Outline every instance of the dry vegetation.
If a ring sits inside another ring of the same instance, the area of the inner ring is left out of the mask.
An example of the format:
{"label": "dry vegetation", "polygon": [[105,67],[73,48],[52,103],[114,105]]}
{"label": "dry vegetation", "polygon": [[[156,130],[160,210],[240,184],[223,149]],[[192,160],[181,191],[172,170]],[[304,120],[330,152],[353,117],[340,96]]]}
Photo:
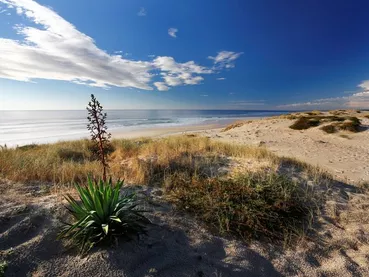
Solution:
{"label": "dry vegetation", "polygon": [[[176,207],[192,214],[206,223],[210,230],[222,234],[235,235],[244,239],[253,238],[263,238],[289,240],[306,232],[313,216],[317,210],[321,198],[308,185],[309,180],[315,182],[318,187],[327,181],[328,177],[315,168],[291,159],[279,158],[265,149],[227,144],[213,141],[207,138],[181,136],[154,140],[149,139],[129,140],[113,140],[111,152],[109,156],[109,175],[118,178],[125,179],[127,183],[154,186],[162,189],[166,199],[176,205]],[[88,174],[98,176],[101,172],[101,166],[91,153],[91,142],[84,140],[0,150],[1,167],[0,174],[9,179],[26,183],[35,182],[46,182],[57,187],[74,182],[85,182]],[[238,161],[247,159],[267,165],[262,168],[246,168]],[[291,172],[305,178],[292,177]],[[232,167],[239,167],[236,172]]]}
{"label": "dry vegetation", "polygon": [[223,129],[222,128],[222,132],[225,132],[235,128],[241,127],[250,122],[252,121],[239,121],[234,123],[233,123],[227,126]]}

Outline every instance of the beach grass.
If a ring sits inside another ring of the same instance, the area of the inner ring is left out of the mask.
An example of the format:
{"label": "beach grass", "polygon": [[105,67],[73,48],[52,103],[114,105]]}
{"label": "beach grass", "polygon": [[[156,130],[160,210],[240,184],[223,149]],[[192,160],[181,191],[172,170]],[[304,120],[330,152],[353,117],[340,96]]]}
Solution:
{"label": "beach grass", "polygon": [[[279,157],[263,148],[223,143],[205,137],[187,136],[170,136],[165,138],[157,139],[144,138],[132,140],[118,139],[112,141],[110,150],[108,175],[112,176],[113,180],[124,179],[126,184],[155,186],[163,190],[164,197],[179,209],[192,214],[206,224],[210,230],[220,234],[234,235],[243,239],[260,238],[279,239],[285,241],[300,235],[309,229],[306,224],[311,222],[313,214],[317,211],[321,197],[314,193],[307,185],[307,180],[311,180],[319,186],[322,180],[330,179],[319,169],[293,159]],[[64,186],[76,182],[82,184],[86,182],[88,175],[97,177],[102,175],[101,165],[92,154],[91,142],[87,140],[74,141],[14,148],[0,150],[1,176],[14,181],[26,183],[43,183],[62,191]],[[288,174],[291,170],[305,174],[309,177],[297,180]],[[255,164],[264,163],[268,166],[254,168],[244,166],[244,159]],[[233,171],[234,164],[241,166],[241,170]]]}

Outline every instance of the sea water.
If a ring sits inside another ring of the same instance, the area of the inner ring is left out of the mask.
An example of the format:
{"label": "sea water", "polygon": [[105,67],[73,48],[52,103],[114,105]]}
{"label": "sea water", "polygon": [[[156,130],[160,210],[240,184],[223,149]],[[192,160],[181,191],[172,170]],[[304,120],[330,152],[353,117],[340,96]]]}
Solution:
{"label": "sea water", "polygon": [[[53,142],[61,140],[69,140],[82,138],[90,136],[86,127],[88,123],[86,110],[55,110],[49,111],[41,110],[39,111],[0,111],[0,145],[14,146],[35,143],[44,143]],[[209,125],[213,124],[222,125],[227,124],[233,121],[253,117],[265,117],[287,113],[283,111],[263,111],[221,110],[106,110],[107,116],[107,124],[109,131],[113,132],[122,131],[126,132],[150,129],[172,127],[204,125]]]}

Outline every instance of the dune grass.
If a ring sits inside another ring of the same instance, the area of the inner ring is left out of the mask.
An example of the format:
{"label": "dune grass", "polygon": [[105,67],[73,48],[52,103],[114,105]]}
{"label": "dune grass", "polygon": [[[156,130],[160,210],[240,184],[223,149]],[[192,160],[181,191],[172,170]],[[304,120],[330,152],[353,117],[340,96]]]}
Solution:
{"label": "dune grass", "polygon": [[[328,178],[318,169],[292,159],[280,158],[263,148],[227,144],[204,137],[173,136],[156,140],[149,139],[123,140],[112,140],[108,174],[115,179],[125,179],[127,183],[160,187],[163,191],[164,197],[179,209],[194,215],[207,225],[210,230],[220,234],[234,235],[243,239],[264,238],[286,240],[305,233],[308,229],[307,225],[311,220],[319,205],[320,198],[307,184],[307,178],[319,186],[321,180]],[[70,184],[75,182],[84,183],[88,174],[101,177],[102,171],[101,165],[92,154],[90,141],[86,140],[76,141],[0,150],[1,176],[15,181],[26,182],[42,182],[62,188],[64,184]],[[254,170],[246,167],[241,171],[233,174],[231,163],[243,159],[251,160],[256,163],[268,161],[268,168]],[[302,179],[290,176],[291,169],[309,177]]]}
{"label": "dune grass", "polygon": [[308,129],[312,127],[318,126],[320,123],[319,119],[314,118],[316,117],[311,118],[307,117],[300,117],[289,127],[292,129],[297,130],[301,130]]}
{"label": "dune grass", "polygon": [[298,130],[303,130],[308,129],[312,127],[316,127],[329,122],[333,122],[332,124],[323,126],[320,129],[327,133],[335,133],[341,130],[353,132],[359,132],[361,129],[361,124],[360,120],[356,117],[352,116],[339,116],[335,115],[331,116],[319,116],[313,115],[315,116],[303,116],[298,118],[290,127],[291,129]]}
{"label": "dune grass", "polygon": [[227,126],[223,129],[222,130],[221,132],[225,132],[235,128],[238,128],[243,126],[248,123],[253,122],[250,120],[248,121],[241,121],[235,122]]}

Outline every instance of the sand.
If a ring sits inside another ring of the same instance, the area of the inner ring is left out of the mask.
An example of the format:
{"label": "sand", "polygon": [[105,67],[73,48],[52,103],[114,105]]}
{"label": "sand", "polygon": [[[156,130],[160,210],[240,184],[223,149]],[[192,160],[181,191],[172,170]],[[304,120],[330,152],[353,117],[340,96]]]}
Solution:
{"label": "sand", "polygon": [[[153,276],[223,276],[369,276],[369,216],[367,210],[369,203],[369,195],[359,191],[355,185],[363,181],[369,181],[369,131],[348,135],[350,139],[344,138],[337,134],[327,135],[317,128],[301,131],[295,131],[288,128],[292,121],[284,119],[265,119],[257,120],[226,132],[221,132],[221,129],[197,130],[189,130],[199,134],[231,143],[252,144],[267,148],[279,155],[295,157],[312,164],[317,164],[330,172],[339,180],[330,188],[332,197],[327,203],[316,226],[317,232],[312,240],[305,240],[289,250],[271,243],[254,242],[250,244],[229,238],[223,238],[210,234],[201,223],[187,215],[176,211],[172,206],[164,201],[160,189],[141,187],[135,187],[144,208],[150,211],[147,215],[153,224],[148,227],[148,234],[141,236],[139,240],[121,241],[112,248],[96,248],[87,257],[79,257],[75,251],[67,251],[61,243],[55,239],[60,226],[60,219],[65,217],[65,210],[60,194],[44,193],[42,185],[33,184],[27,185],[0,179],[0,260],[10,261],[5,276],[125,276],[130,277]],[[366,118],[362,123],[367,127],[369,122]]]}
{"label": "sand", "polygon": [[352,183],[369,182],[369,118],[361,118],[364,131],[357,133],[345,132],[341,132],[333,134],[328,134],[316,127],[305,130],[293,130],[289,128],[293,120],[273,118],[266,118],[268,119],[253,120],[242,126],[225,132],[218,128],[201,132],[199,134],[230,143],[260,145],[280,156],[293,157],[313,165],[317,165],[325,169],[338,179]]}

